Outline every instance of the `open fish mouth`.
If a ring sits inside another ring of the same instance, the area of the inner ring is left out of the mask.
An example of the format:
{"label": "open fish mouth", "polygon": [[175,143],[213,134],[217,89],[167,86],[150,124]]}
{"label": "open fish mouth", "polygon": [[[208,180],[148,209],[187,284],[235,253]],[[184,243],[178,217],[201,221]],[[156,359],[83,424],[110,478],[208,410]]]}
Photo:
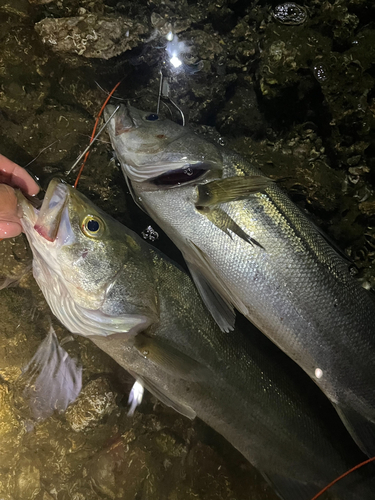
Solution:
{"label": "open fish mouth", "polygon": [[[118,136],[131,130],[136,127],[134,121],[131,116],[130,109],[129,105],[124,105],[122,104],[120,108],[121,112],[116,113],[116,114],[112,119],[114,126],[113,128],[115,136]],[[105,108],[104,115],[106,122],[115,110],[116,106],[109,104]]]}
{"label": "open fish mouth", "polygon": [[62,214],[66,204],[68,193],[68,187],[59,180],[54,178],[49,185],[41,207],[37,216],[34,226],[35,231],[46,240],[51,242],[55,241],[60,224]]}
{"label": "open fish mouth", "polygon": [[24,231],[33,241],[37,241],[38,237],[42,237],[44,241],[54,242],[58,235],[62,217],[66,210],[69,192],[69,187],[58,179],[53,179],[48,186],[45,197],[41,203],[40,208],[35,208],[40,204],[36,200],[25,197],[21,191],[16,191],[19,206],[22,210],[23,214],[22,219],[21,218]]}

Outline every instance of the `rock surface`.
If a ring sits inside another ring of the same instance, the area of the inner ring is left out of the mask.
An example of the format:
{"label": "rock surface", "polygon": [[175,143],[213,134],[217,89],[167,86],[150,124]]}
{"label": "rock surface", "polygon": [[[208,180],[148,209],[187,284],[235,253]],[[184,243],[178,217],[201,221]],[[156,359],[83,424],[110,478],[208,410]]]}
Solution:
{"label": "rock surface", "polygon": [[131,49],[136,46],[141,42],[140,36],[146,32],[147,28],[143,25],[123,16],[115,17],[99,17],[93,14],[89,14],[84,16],[64,18],[47,18],[34,25],[35,29],[41,38],[42,42],[48,46],[54,51],[60,53],[71,53],[90,58],[94,58],[109,59]]}

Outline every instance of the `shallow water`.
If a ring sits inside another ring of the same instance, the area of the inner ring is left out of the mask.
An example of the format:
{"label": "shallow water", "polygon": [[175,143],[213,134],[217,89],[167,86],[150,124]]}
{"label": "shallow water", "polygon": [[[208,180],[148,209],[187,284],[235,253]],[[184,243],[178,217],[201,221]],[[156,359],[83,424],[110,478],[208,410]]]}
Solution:
{"label": "shallow water", "polygon": [[[156,111],[160,69],[164,73],[171,97],[182,109],[185,117],[197,130],[240,152],[279,182],[291,197],[351,255],[359,270],[358,277],[370,286],[374,285],[375,200],[373,193],[375,102],[374,82],[375,30],[369,20],[375,18],[375,8],[365,0],[306,1],[306,16],[301,24],[281,22],[274,13],[279,2],[160,2],[68,1],[0,0],[0,152],[39,176],[42,187],[56,174],[72,183],[76,174],[65,175],[80,152],[86,147],[98,111],[109,90],[123,78],[116,96],[131,100],[140,108]],[[24,237],[0,242],[0,279],[16,280],[12,286],[0,291],[0,494],[5,500],[127,498],[183,500],[187,499],[276,500],[275,494],[246,460],[218,435],[198,421],[192,423],[155,401],[149,394],[133,418],[127,417],[127,395],[134,380],[88,340],[71,335],[52,318],[59,341],[65,339],[64,348],[83,365],[83,392],[66,414],[53,416],[40,423],[33,422],[18,377],[48,332],[51,313],[29,271],[31,256]],[[179,254],[159,228],[134,206],[109,145],[105,134],[93,149],[79,188],[105,210],[140,234],[150,225],[161,235],[153,244],[181,262]],[[94,31],[107,40],[114,29],[98,27],[102,18],[116,19],[120,14],[132,23],[111,45],[97,46]],[[175,69],[170,65],[166,35],[172,28],[184,44],[181,68]],[[83,16],[76,33],[62,35],[65,24],[48,25],[44,20],[70,18]],[[177,111],[162,104],[161,110],[179,120]]]}

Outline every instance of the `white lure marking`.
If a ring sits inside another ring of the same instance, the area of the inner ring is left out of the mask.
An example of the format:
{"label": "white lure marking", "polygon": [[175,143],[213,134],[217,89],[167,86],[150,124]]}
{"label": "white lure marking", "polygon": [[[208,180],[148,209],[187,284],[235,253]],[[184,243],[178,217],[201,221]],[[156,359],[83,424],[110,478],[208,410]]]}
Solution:
{"label": "white lure marking", "polygon": [[128,412],[128,416],[133,416],[135,411],[136,407],[140,405],[142,401],[144,392],[144,387],[142,382],[141,379],[136,379],[135,383],[134,383],[129,395],[128,402],[131,406]]}

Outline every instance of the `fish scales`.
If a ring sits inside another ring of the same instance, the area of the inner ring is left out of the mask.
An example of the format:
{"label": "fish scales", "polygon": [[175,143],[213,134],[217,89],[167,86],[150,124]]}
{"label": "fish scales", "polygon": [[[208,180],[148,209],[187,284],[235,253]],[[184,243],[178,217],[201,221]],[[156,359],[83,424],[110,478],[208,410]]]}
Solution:
{"label": "fish scales", "polygon": [[[306,391],[276,358],[270,358],[266,347],[238,329],[229,333],[222,332],[210,316],[188,276],[140,238],[100,210],[82,195],[69,186],[52,181],[46,195],[46,202],[39,213],[19,194],[24,214],[22,224],[33,251],[34,275],[54,313],[71,331],[88,337],[165,402],[190,417],[197,415],[227,439],[266,477],[285,500],[307,500],[329,481],[355,464],[360,457],[339,430],[338,420],[332,429],[321,416],[321,401],[311,402]],[[345,488],[336,487],[342,500],[371,499],[373,489],[359,473],[350,478]],[[60,204],[60,214],[55,214],[52,220],[48,217],[49,205],[56,206],[56,199]],[[57,229],[54,240],[44,237],[50,233],[49,225]],[[36,224],[41,218],[44,222],[44,229]]]}
{"label": "fish scales", "polygon": [[[223,203],[218,199],[209,207],[199,206],[200,188],[237,176],[246,180],[263,175],[239,155],[209,143],[192,132],[168,120],[147,121],[148,113],[123,105],[108,127],[112,143],[133,191],[135,200],[169,236],[183,254],[204,301],[223,330],[231,329],[230,308],[234,306],[301,367],[317,384],[331,401],[358,445],[370,456],[375,455],[375,306],[373,298],[351,276],[348,263],[330,246],[322,235],[275,183],[266,183],[264,188],[233,200],[224,190]],[[222,298],[229,312],[216,303],[215,293]],[[127,131],[116,134],[116,121]],[[210,165],[211,151],[215,147],[214,161]],[[202,155],[204,141],[208,144],[206,154]],[[194,181],[190,181],[187,168],[193,173]],[[199,154],[195,149],[195,142],[199,143]],[[164,139],[157,139],[160,132]],[[148,153],[152,144],[152,154]]]}

